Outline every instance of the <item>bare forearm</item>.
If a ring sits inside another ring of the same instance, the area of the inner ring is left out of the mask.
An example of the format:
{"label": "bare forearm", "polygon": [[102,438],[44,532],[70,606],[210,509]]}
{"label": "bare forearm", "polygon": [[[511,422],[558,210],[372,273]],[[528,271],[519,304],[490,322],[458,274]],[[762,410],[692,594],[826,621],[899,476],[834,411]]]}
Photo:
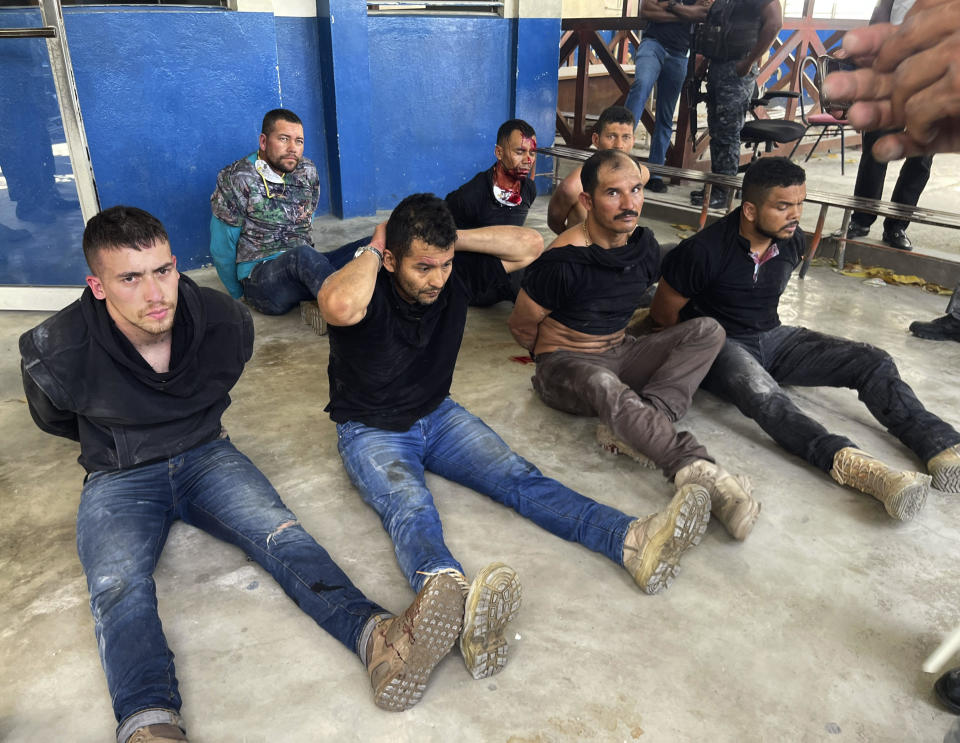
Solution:
{"label": "bare forearm", "polygon": [[359,322],[364,316],[373,295],[380,266],[380,262],[374,253],[365,252],[328,277],[322,285],[317,298],[322,316],[330,324],[336,326],[348,326]]}
{"label": "bare forearm", "polygon": [[666,3],[661,3],[656,0],[643,0],[640,11],[640,17],[647,21],[662,22],[674,22],[679,19],[667,8]]}
{"label": "bare forearm", "polygon": [[537,231],[529,228],[506,225],[497,225],[474,229],[457,231],[456,250],[485,254],[499,258],[508,270],[516,270],[528,264],[537,258],[543,250],[543,238]]}

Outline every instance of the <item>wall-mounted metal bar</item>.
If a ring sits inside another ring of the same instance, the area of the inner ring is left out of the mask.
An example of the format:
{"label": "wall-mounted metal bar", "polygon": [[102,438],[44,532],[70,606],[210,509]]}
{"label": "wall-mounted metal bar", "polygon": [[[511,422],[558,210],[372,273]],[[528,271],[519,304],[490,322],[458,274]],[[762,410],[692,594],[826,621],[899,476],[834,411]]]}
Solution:
{"label": "wall-mounted metal bar", "polygon": [[79,201],[84,223],[100,212],[99,203],[90,156],[81,114],[65,31],[60,0],[40,0],[40,9],[43,22],[55,29],[56,33],[46,42],[66,140],[74,174]]}
{"label": "wall-mounted metal bar", "polygon": [[0,28],[0,38],[35,38],[39,37],[52,38],[56,37],[56,29],[52,27],[42,27],[40,28]]}

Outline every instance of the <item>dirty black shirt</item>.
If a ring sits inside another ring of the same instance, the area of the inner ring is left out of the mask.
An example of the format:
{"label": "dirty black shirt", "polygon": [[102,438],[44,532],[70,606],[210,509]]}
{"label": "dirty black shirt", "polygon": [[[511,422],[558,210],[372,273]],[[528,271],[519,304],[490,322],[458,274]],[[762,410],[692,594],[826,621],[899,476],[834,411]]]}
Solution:
{"label": "dirty black shirt", "polygon": [[780,298],[794,269],[800,264],[806,244],[804,234],[799,227],[789,239],[775,241],[780,254],[758,266],[751,257],[749,241],[740,234],[740,207],[681,243],[663,258],[662,278],[681,295],[690,300],[680,311],[680,320],[703,316],[712,317],[720,323],[731,338],[773,329],[781,324],[777,311]]}
{"label": "dirty black shirt", "polygon": [[553,319],[574,330],[591,335],[605,335],[624,330],[648,287],[657,280],[660,255],[660,247],[649,228],[638,227],[623,247],[605,249],[597,245],[555,247],[545,252],[525,270],[522,287],[534,302],[550,311]]}

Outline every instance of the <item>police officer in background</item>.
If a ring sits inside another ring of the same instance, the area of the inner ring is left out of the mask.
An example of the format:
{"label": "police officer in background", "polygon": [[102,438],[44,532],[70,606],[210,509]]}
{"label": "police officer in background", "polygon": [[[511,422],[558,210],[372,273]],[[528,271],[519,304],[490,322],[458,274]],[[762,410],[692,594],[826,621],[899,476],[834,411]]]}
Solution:
{"label": "police officer in background", "polygon": [[[740,134],[759,70],[758,62],[768,50],[782,26],[782,8],[778,0],[715,0],[704,23],[696,28],[694,51],[706,58],[708,128],[710,136],[711,171],[718,174],[737,175],[740,159]],[[728,196],[723,187],[713,187],[710,199],[710,208],[723,208]],[[691,204],[702,205],[703,193],[701,189],[691,193]]]}

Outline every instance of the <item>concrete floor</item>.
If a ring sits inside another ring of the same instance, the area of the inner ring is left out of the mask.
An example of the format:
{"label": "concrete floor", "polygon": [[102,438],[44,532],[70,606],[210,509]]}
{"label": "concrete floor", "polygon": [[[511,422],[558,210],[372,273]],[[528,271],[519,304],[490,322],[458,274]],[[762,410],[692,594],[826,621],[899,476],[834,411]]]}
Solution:
{"label": "concrete floor", "polygon": [[[192,743],[342,740],[543,743],[567,741],[940,741],[955,719],[938,706],[920,663],[959,620],[960,497],[932,492],[925,510],[910,524],[892,523],[879,504],[783,453],[756,425],[711,395],[699,392],[683,424],[729,469],[751,475],[764,508],[752,537],[734,544],[717,523],[683,562],[682,575],[665,594],[641,595],[623,569],[579,546],[563,542],[474,492],[428,475],[452,549],[470,572],[499,559],[516,567],[524,584],[524,607],[511,628],[510,663],[501,675],[478,682],[468,677],[456,652],[439,664],[421,704],[403,715],[376,709],[362,664],[289,601],[264,571],[237,550],[181,523],[174,526],[156,574],[162,617],[176,660]],[[20,386],[16,338],[46,314],[0,313],[0,486],[4,495],[0,526],[0,740],[12,743],[111,741],[114,725],[75,545],[75,517],[82,476],[76,444],[44,434],[31,422]],[[294,314],[256,318],[256,350],[224,419],[234,442],[258,464],[302,521],[366,593],[397,612],[413,599],[377,517],[356,495],[338,459],[334,427],[326,415],[328,339],[316,336]],[[672,491],[660,474],[600,451],[594,442],[595,420],[567,416],[544,407],[530,388],[531,367],[510,360],[520,353],[505,328],[509,305],[471,311],[453,387],[453,397],[484,419],[520,453],[571,487],[637,516],[660,509]],[[955,378],[960,345],[916,340],[905,331],[910,320],[941,315],[946,299],[909,287],[873,287],[815,266],[804,283],[793,279],[780,308],[784,320],[874,343],[890,351],[923,402],[960,427],[960,395]],[[798,389],[795,397],[811,414],[897,467],[921,468],[910,452],[883,431],[849,390]],[[373,220],[320,220],[318,244],[332,246],[366,233]],[[545,197],[534,208],[529,224],[545,229]],[[192,273],[202,284],[218,286],[212,268]],[[669,225],[657,225],[662,240],[676,231]]]}

